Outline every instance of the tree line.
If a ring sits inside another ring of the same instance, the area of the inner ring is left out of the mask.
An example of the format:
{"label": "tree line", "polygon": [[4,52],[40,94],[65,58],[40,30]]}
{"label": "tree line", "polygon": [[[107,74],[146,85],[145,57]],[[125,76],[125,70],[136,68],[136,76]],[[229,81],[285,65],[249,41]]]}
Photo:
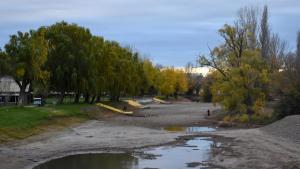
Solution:
{"label": "tree line", "polygon": [[206,96],[211,96],[212,101],[220,103],[227,112],[231,115],[244,115],[244,117],[249,117],[253,116],[258,117],[263,114],[266,101],[276,100],[280,100],[277,105],[277,113],[279,118],[291,114],[300,114],[299,100],[300,96],[300,31],[298,34],[296,52],[288,51],[286,42],[280,39],[279,35],[271,31],[269,23],[269,14],[267,5],[261,11],[259,8],[249,6],[239,9],[238,16],[233,25],[225,24],[219,31],[220,36],[224,39],[224,43],[212,49],[209,56],[199,56],[199,63],[203,66],[207,66],[212,67],[214,71],[206,78],[210,86],[206,88]]}
{"label": "tree line", "polygon": [[89,29],[75,24],[70,24],[64,21],[48,26],[44,26],[28,32],[19,32],[11,36],[3,51],[0,50],[0,75],[8,75],[12,77],[20,88],[19,99],[19,104],[28,104],[28,95],[33,94],[45,97],[52,93],[59,93],[59,103],[62,103],[66,95],[70,93],[74,94],[74,102],[78,104],[80,96],[84,96],[84,101],[92,103],[100,101],[101,96],[109,96],[112,101],[118,101],[121,96],[137,96],[147,94],[153,95],[162,94],[167,96],[180,94],[187,90],[187,78],[185,72],[169,67],[160,68],[154,65],[149,59],[142,57],[139,52],[134,51],[129,47],[124,47],[115,41],[105,40],[104,37],[92,35]]}

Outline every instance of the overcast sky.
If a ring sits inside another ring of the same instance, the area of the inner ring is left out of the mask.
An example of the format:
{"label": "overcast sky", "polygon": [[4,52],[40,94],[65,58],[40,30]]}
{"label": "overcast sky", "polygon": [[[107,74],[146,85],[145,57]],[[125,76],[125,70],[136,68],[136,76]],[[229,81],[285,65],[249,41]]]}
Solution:
{"label": "overcast sky", "polygon": [[270,16],[270,22],[273,31],[278,33],[282,38],[288,42],[291,50],[295,49],[296,32],[300,29],[300,0],[0,0],[0,46],[2,49],[4,45],[8,40],[10,35],[19,31],[26,31],[37,28],[43,25],[49,25],[62,20],[69,22],[78,24],[89,28],[93,34],[103,36],[107,39],[116,40],[125,45],[129,45],[154,61],[163,65],[183,66],[188,62],[194,62],[199,54],[208,54],[208,46],[213,47],[223,42],[216,31],[226,23],[232,23],[236,16],[238,9],[247,5],[252,5],[261,7],[266,4],[269,6]]}

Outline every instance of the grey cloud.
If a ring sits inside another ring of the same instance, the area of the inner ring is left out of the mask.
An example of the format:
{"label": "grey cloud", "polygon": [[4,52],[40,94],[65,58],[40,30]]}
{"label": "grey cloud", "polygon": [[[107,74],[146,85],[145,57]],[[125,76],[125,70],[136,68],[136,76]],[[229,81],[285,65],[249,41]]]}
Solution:
{"label": "grey cloud", "polygon": [[24,31],[44,25],[48,25],[58,21],[64,20],[88,27],[94,34],[103,36],[108,39],[117,40],[123,44],[132,46],[152,58],[155,62],[170,65],[183,66],[188,61],[194,61],[197,55],[201,53],[204,54],[208,52],[208,46],[213,47],[222,42],[217,32],[220,27],[226,23],[231,23],[235,17],[238,9],[246,5],[262,6],[267,3],[270,9],[271,15],[270,21],[274,31],[278,32],[281,37],[290,43],[293,49],[295,45],[294,39],[300,23],[300,1],[296,0],[125,0],[30,0],[8,0],[0,3],[0,46],[2,46],[7,42],[9,35],[14,33],[19,30]]}

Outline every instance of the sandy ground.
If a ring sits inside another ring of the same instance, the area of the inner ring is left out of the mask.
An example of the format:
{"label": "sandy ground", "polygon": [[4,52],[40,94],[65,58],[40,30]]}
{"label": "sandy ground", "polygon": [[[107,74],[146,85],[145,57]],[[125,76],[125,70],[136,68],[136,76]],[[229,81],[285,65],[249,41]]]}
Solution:
{"label": "sandy ground", "polygon": [[221,167],[219,168],[238,169],[300,169],[300,145],[295,143],[290,140],[276,137],[265,132],[260,129],[243,129],[239,130],[235,130],[215,132],[212,134],[222,136],[233,139],[229,142],[224,142],[223,146],[222,146],[214,152],[214,156],[210,163],[216,165]]}
{"label": "sandy ground", "polygon": [[[207,109],[213,110],[219,108],[207,103],[175,103],[167,105],[155,104],[148,105],[152,108],[138,111],[134,117],[126,116],[118,116],[100,121],[92,121],[57,132],[49,132],[7,145],[0,145],[0,169],[30,169],[34,166],[46,160],[70,154],[74,154],[83,152],[108,151],[129,151],[144,147],[164,144],[174,142],[178,137],[189,135],[185,132],[171,133],[160,129],[165,126],[172,126],[211,125],[210,121],[205,120],[206,113]],[[207,162],[211,168],[246,169],[268,168],[296,169],[300,161],[300,145],[288,139],[276,137],[261,129],[250,129],[230,130],[226,129],[213,132],[210,136],[222,143],[220,147],[212,147],[212,156],[211,160]]]}
{"label": "sandy ground", "polygon": [[123,150],[152,145],[157,145],[173,141],[179,136],[179,133],[170,133],[163,131],[139,127],[129,126],[118,126],[105,122],[91,121],[78,126],[60,132],[50,133],[52,134],[46,133],[42,135],[30,138],[12,145],[0,146],[0,169],[14,169],[31,168],[39,162],[44,161],[44,160],[61,156],[72,153],[77,153],[89,151],[116,150]]}
{"label": "sandy ground", "polygon": [[128,125],[141,126],[151,128],[159,128],[167,126],[180,126],[203,125],[211,125],[210,121],[205,119],[208,109],[211,111],[221,108],[219,106],[215,106],[211,103],[206,103],[184,102],[176,102],[178,103],[166,104],[149,104],[150,109],[144,109],[137,111],[133,117],[129,116],[119,116],[108,120],[112,123],[120,125]]}

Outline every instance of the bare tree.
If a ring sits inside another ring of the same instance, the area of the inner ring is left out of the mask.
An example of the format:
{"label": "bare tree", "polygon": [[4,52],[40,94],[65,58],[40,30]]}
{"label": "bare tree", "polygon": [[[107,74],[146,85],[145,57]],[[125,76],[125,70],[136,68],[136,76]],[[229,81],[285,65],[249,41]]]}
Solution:
{"label": "bare tree", "polygon": [[300,74],[300,30],[297,35],[297,43],[296,56],[294,57],[296,57],[295,61],[296,63],[297,73]]}
{"label": "bare tree", "polygon": [[277,71],[283,67],[284,61],[283,61],[286,54],[287,44],[284,40],[283,42],[278,35],[279,34],[273,34],[270,40],[269,47],[269,57],[268,62],[271,71]]}
{"label": "bare tree", "polygon": [[189,76],[192,72],[193,68],[193,64],[190,62],[188,62],[185,67],[185,74],[186,72]]}
{"label": "bare tree", "polygon": [[257,42],[258,20],[258,7],[251,6],[247,6],[245,7],[240,9],[238,13],[238,19],[237,23],[242,27],[247,30],[247,42],[250,49],[254,50],[257,46]]}
{"label": "bare tree", "polygon": [[261,21],[260,30],[260,34],[259,38],[261,47],[261,55],[263,59],[268,60],[270,38],[270,30],[268,22],[268,8],[269,7],[265,6],[263,12]]}

